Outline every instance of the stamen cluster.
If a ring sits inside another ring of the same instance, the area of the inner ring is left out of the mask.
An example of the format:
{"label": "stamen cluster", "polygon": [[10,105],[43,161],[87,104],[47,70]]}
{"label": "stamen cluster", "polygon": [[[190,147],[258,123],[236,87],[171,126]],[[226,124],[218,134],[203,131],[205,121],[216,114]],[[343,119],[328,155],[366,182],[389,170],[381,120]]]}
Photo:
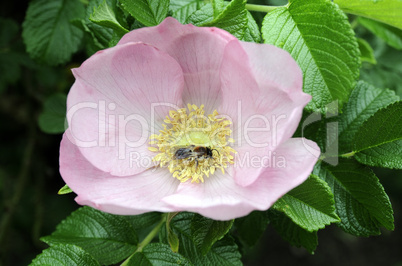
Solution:
{"label": "stamen cluster", "polygon": [[228,144],[235,142],[230,136],[232,132],[230,127],[231,121],[224,117],[219,117],[218,113],[215,109],[212,114],[205,116],[204,105],[199,106],[188,104],[187,108],[175,110],[171,110],[164,121],[163,128],[158,136],[155,134],[150,136],[150,144],[155,146],[149,147],[149,150],[159,153],[153,158],[153,162],[157,162],[159,167],[167,167],[174,177],[183,182],[191,179],[192,182],[204,182],[204,175],[208,177],[218,169],[225,173],[225,168],[234,163],[234,158],[232,154],[237,152]]}

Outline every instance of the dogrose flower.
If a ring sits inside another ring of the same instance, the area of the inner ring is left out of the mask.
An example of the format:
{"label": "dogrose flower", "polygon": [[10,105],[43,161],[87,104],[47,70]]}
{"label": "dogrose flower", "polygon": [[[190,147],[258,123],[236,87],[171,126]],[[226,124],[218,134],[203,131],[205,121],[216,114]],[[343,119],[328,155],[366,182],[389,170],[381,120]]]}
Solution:
{"label": "dogrose flower", "polygon": [[65,182],[77,195],[76,202],[113,214],[132,215],[153,211],[166,212],[191,211],[218,220],[226,220],[244,216],[254,210],[266,210],[280,197],[306,180],[319,156],[319,148],[314,142],[301,138],[291,138],[299,123],[304,106],[311,100],[311,96],[302,92],[302,73],[296,63],[287,52],[270,45],[241,42],[227,32],[217,28],[204,28],[181,24],[173,18],[167,18],[159,26],[139,29],[126,34],[116,46],[96,53],[73,71],[76,80],[69,93],[67,103],[67,116],[69,127],[63,137],[60,150],[60,172]]}

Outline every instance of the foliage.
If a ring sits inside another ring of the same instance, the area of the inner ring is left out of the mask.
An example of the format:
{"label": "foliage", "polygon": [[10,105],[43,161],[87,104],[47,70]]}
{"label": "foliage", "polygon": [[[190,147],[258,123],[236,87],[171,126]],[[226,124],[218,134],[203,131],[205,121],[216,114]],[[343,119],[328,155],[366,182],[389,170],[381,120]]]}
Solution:
{"label": "foliage", "polygon": [[[26,92],[32,102],[24,108],[26,114],[30,114],[36,104],[39,108],[35,115],[39,129],[48,134],[59,134],[65,131],[66,95],[72,76],[64,71],[51,75],[59,65],[70,68],[82,62],[73,56],[84,57],[106,48],[114,46],[125,33],[136,28],[159,25],[166,16],[173,16],[183,23],[191,23],[197,26],[212,26],[224,29],[243,41],[272,44],[289,52],[303,71],[303,90],[314,97],[305,109],[301,123],[295,134],[316,141],[322,150],[322,156],[308,180],[279,199],[270,210],[254,212],[234,221],[215,221],[190,212],[171,215],[152,213],[135,216],[120,216],[104,213],[88,207],[79,208],[59,224],[53,233],[40,239],[50,246],[32,261],[32,265],[55,264],[98,265],[102,264],[143,265],[241,265],[241,248],[254,246],[268,227],[273,228],[281,237],[292,245],[304,248],[313,254],[318,244],[317,232],[333,223],[347,233],[356,236],[380,235],[382,228],[394,231],[394,220],[391,202],[379,179],[370,167],[402,169],[402,107],[400,99],[402,92],[402,56],[397,51],[402,49],[402,31],[401,0],[374,1],[368,0],[291,0],[286,6],[250,7],[245,0],[219,1],[179,0],[92,0],[88,2],[76,0],[31,0],[22,27],[22,39],[26,49],[26,54],[21,45],[13,45],[20,27],[14,20],[0,18],[0,94],[6,95],[20,79],[41,89]],[[33,155],[29,131],[27,144],[10,154],[17,158],[22,154],[31,161]],[[32,130],[31,118],[16,114],[17,120]],[[7,176],[14,166],[10,165],[0,171],[0,177]],[[260,8],[264,15],[261,25],[257,17],[262,14],[248,11]],[[66,185],[58,193],[65,194],[72,192]],[[4,216],[4,224],[15,214],[11,213]],[[29,174],[21,170],[21,183]],[[0,102],[5,113],[9,107],[6,103]],[[5,187],[5,181],[0,180],[0,188]],[[30,77],[23,76],[25,71],[30,71]],[[57,150],[51,156],[58,157]]]}

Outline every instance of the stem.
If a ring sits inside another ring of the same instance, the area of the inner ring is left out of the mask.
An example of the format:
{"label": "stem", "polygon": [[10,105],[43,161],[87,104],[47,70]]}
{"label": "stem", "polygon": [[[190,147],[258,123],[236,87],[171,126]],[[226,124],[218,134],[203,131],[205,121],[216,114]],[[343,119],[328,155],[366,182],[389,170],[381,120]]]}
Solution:
{"label": "stem", "polygon": [[275,9],[284,6],[270,6],[262,5],[250,4],[246,4],[246,9],[250,11],[263,12],[267,13],[274,10]]}
{"label": "stem", "polygon": [[344,158],[348,158],[354,156],[356,152],[353,151],[351,152],[340,155],[340,157]]}
{"label": "stem", "polygon": [[128,265],[129,261],[137,252],[141,252],[144,247],[149,244],[158,233],[160,230],[162,226],[166,221],[167,214],[164,214],[161,220],[152,230],[143,240],[137,247],[137,248],[133,254],[124,261],[121,265],[121,266],[125,266]]}
{"label": "stem", "polygon": [[349,24],[351,24],[351,28],[354,29],[358,26],[359,23],[358,23],[357,19],[355,19]]}

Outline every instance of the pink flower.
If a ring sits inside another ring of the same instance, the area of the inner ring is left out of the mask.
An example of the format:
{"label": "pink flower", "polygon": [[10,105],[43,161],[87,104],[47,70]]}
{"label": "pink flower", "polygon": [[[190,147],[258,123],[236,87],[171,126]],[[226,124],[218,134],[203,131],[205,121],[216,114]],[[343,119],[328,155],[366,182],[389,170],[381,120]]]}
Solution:
{"label": "pink flower", "polygon": [[302,92],[302,73],[296,63],[287,52],[270,45],[241,42],[227,32],[217,28],[202,28],[189,25],[182,25],[173,18],[168,18],[158,26],[135,30],[125,35],[117,46],[98,52],[73,71],[76,80],[70,91],[67,104],[69,128],[64,134],[60,150],[60,172],[67,185],[78,195],[76,202],[113,214],[132,215],[153,211],[165,212],[190,211],[218,220],[226,220],[243,216],[254,210],[266,210],[280,197],[306,180],[319,156],[319,149],[314,142],[300,138],[291,138],[299,123],[304,106],[311,100],[311,96]]}

